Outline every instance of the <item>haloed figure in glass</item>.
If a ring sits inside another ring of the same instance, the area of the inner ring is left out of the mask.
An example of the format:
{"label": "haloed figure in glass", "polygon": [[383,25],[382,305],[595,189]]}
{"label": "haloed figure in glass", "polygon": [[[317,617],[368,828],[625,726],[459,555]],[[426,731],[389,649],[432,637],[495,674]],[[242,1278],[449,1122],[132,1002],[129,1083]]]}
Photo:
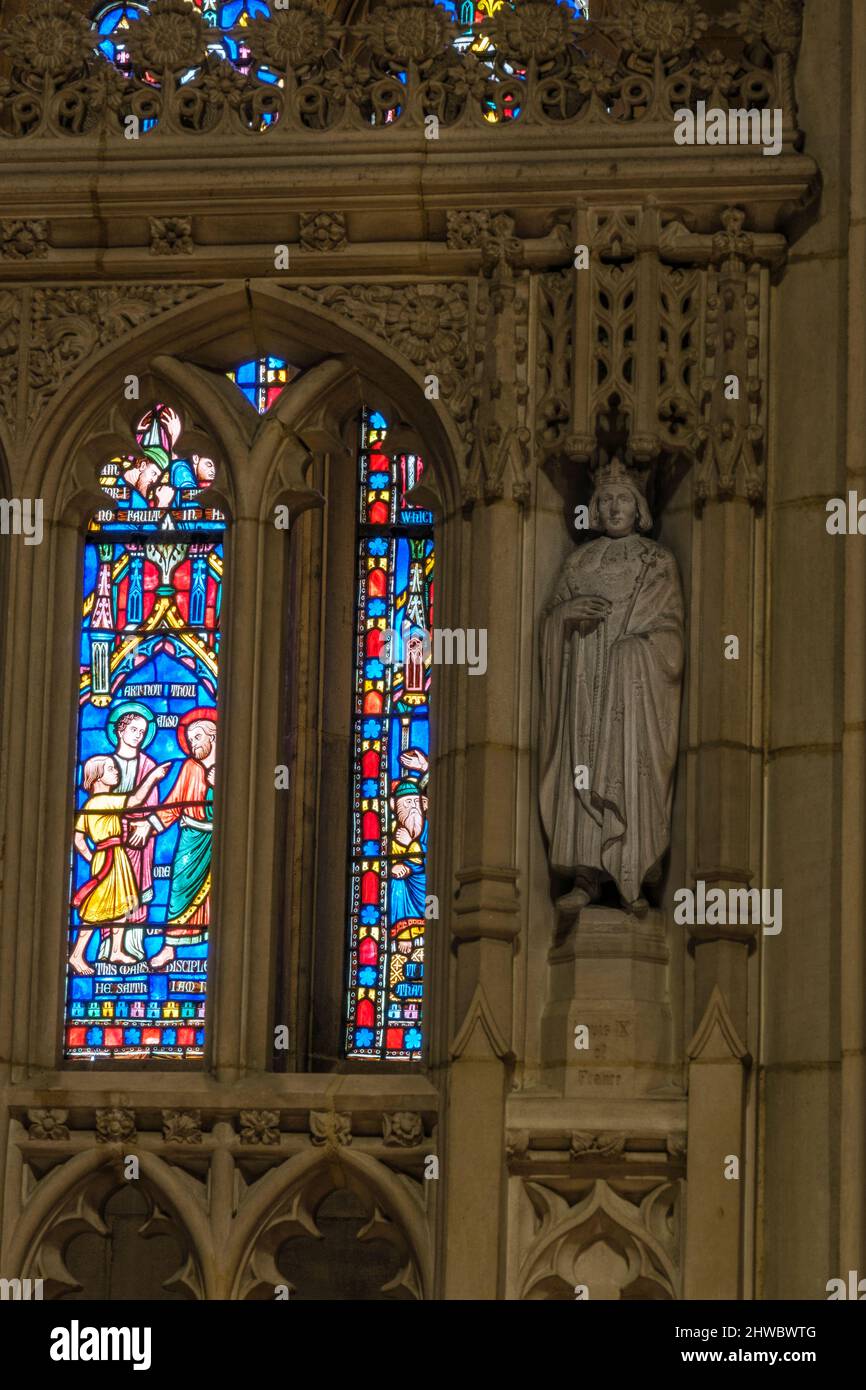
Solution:
{"label": "haloed figure in glass", "polygon": [[107,505],[90,522],[85,545],[78,730],[67,987],[66,1054],[70,1059],[200,1058],[204,1051],[215,771],[224,518],[202,495],[217,478],[214,461],[182,448],[183,423],[177,411],[160,402],[138,419],[126,454],[106,461],[99,476]]}

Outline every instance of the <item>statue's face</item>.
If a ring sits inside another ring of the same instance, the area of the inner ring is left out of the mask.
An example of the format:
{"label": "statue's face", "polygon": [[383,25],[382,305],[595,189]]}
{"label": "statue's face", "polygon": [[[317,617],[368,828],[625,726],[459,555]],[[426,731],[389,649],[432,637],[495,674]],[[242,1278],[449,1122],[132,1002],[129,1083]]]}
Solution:
{"label": "statue's face", "polygon": [[598,510],[602,529],[611,538],[623,537],[634,533],[637,517],[637,502],[633,492],[628,486],[612,485],[602,489],[598,496]]}

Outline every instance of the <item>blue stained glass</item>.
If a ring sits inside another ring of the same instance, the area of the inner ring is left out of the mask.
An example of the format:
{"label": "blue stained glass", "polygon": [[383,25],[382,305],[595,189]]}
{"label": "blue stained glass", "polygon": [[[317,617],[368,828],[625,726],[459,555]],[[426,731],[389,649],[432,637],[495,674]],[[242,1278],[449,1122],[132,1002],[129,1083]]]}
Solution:
{"label": "blue stained glass", "polygon": [[[191,0],[206,25],[215,32],[207,45],[208,51],[246,73],[252,69],[252,59],[243,33],[253,19],[271,17],[271,7],[263,0],[230,0],[227,4],[220,0]],[[131,71],[131,62],[125,39],[131,24],[150,12],[150,7],[146,0],[135,0],[126,4],[101,4],[94,9],[92,24],[101,41],[96,45],[106,58],[128,75]],[[280,81],[279,76],[266,68],[256,69],[255,76],[261,81],[276,83]],[[179,82],[183,85],[194,79],[200,69],[194,68],[180,75]],[[274,117],[268,114],[263,117],[263,125],[271,124]],[[154,123],[149,121],[144,123],[145,130]]]}
{"label": "blue stained glass", "polygon": [[299,375],[299,370],[280,358],[269,356],[259,359],[254,359],[241,364],[226,375],[236,384],[256,410],[261,414],[266,413],[277,400],[287,384]]}
{"label": "blue stained glass", "polygon": [[[91,520],[85,545],[74,829],[69,912],[68,1006],[65,1045],[68,1059],[200,1058],[203,1053],[210,905],[224,517],[201,497],[214,481],[217,467],[209,457],[181,450],[181,418],[167,405],[156,405],[142,416],[136,431],[138,451],[106,462],[99,477],[108,504]],[[100,1029],[81,1024],[82,1016],[101,1019]]]}

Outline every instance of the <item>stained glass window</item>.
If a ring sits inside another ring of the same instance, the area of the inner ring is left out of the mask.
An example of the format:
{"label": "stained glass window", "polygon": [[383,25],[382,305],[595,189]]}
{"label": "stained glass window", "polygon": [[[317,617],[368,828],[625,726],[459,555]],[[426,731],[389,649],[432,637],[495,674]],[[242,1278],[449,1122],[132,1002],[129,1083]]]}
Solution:
{"label": "stained glass window", "polygon": [[421,1056],[424,944],[426,915],[427,796],[434,575],[433,516],[408,502],[406,495],[423,474],[423,460],[414,456],[387,457],[387,423],[379,413],[363,413],[358,484],[358,554],[352,742],[351,862],[349,876],[349,950],[346,1052],[353,1058],[416,1059]]}
{"label": "stained glass window", "polygon": [[182,421],[170,407],[159,403],[145,413],[136,428],[137,451],[105,462],[99,481],[107,502],[90,523],[84,549],[84,588],[69,924],[65,1051],[72,1060],[201,1058],[204,1050],[216,754],[224,516],[201,502],[201,493],[215,481],[215,463],[204,455],[178,451]]}
{"label": "stained glass window", "polygon": [[265,358],[252,360],[243,363],[226,375],[234,382],[260,414],[264,413],[275,403],[285,386],[299,374],[299,369],[291,366],[283,359],[270,356]]}
{"label": "stained glass window", "polygon": [[[187,0],[200,13],[205,23],[215,31],[213,41],[208,44],[208,50],[244,72],[249,71],[251,64],[250,52],[244,40],[244,31],[252,19],[270,17],[270,5],[263,0]],[[149,5],[143,0],[129,0],[129,3],[104,3],[98,6],[93,15],[93,25],[99,37],[97,47],[108,59],[125,72],[130,72],[130,58],[126,43],[130,27],[149,11]],[[255,73],[260,80],[276,82],[276,75],[263,67]],[[187,81],[196,74],[192,70],[181,79]]]}

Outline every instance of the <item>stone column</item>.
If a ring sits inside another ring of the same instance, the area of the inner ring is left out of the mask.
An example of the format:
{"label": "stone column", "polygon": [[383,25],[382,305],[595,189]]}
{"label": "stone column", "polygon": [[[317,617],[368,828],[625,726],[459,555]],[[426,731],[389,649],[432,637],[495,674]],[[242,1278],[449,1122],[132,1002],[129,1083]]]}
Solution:
{"label": "stone column", "polygon": [[[761,711],[764,569],[764,527],[757,507],[763,495],[762,449],[764,442],[767,272],[759,266],[757,237],[743,231],[744,214],[729,208],[707,250],[698,460],[693,493],[699,512],[693,555],[690,668],[689,786],[691,839],[689,858],[694,881],[724,890],[762,886],[762,794]],[[697,923],[689,928],[694,959],[694,1037],[689,1049],[689,1101],[686,1296],[703,1300],[749,1296],[743,1281],[745,1217],[756,1176],[745,1128],[747,1042],[756,1029],[755,999],[750,1003],[750,956],[761,928],[757,923],[726,920],[719,925]]]}
{"label": "stone column", "polygon": [[470,624],[487,629],[487,673],[473,678],[466,702],[465,762],[462,855],[452,919],[456,958],[448,1114],[445,1141],[445,1273],[443,1294],[446,1299],[495,1299],[502,1295],[505,1186],[505,1099],[510,1079],[514,944],[519,930],[516,855],[519,743],[515,674],[532,644],[520,631],[523,522],[521,504],[526,494],[520,338],[527,299],[527,277],[515,272],[521,250],[503,225],[485,238],[482,249],[489,284],[482,287],[485,348],[469,486],[476,499],[471,518]]}

